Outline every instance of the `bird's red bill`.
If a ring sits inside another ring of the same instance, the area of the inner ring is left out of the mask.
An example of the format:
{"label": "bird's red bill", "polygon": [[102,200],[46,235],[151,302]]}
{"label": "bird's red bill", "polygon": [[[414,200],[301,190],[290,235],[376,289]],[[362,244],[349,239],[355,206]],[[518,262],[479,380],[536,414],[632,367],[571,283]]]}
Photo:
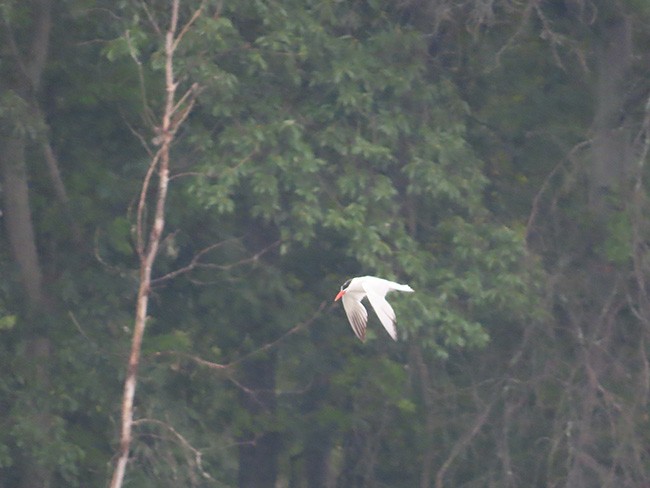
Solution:
{"label": "bird's red bill", "polygon": [[343,291],[342,289],[341,292],[340,290],[336,296],[334,301],[338,301],[345,293],[344,289]]}

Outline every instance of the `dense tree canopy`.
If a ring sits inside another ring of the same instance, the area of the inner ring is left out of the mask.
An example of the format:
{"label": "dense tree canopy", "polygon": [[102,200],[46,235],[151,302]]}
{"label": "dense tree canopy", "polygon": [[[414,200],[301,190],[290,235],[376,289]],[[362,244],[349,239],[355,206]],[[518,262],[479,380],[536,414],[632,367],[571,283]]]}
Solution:
{"label": "dense tree canopy", "polygon": [[[0,407],[0,487],[107,486],[122,453],[127,456],[123,486],[308,487],[593,487],[641,486],[650,483],[647,412],[650,392],[647,186],[645,181],[650,135],[648,4],[634,0],[414,1],[179,0],[178,16],[167,1],[8,0],[0,2],[3,40],[0,46],[0,191],[2,198],[0,309]],[[367,273],[411,284],[416,293],[390,297],[398,316],[398,341],[392,341],[371,311],[367,342],[357,341],[334,297],[344,280]],[[125,446],[123,387],[137,376],[130,443]],[[151,250],[151,283],[144,270]]]}

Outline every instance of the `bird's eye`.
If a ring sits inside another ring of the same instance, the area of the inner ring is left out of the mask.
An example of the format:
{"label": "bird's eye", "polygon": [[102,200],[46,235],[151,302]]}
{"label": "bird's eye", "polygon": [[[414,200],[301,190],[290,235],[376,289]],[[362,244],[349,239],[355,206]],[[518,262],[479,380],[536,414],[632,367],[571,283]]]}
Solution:
{"label": "bird's eye", "polygon": [[351,279],[347,280],[341,287],[341,291],[342,290],[348,287],[352,280]]}

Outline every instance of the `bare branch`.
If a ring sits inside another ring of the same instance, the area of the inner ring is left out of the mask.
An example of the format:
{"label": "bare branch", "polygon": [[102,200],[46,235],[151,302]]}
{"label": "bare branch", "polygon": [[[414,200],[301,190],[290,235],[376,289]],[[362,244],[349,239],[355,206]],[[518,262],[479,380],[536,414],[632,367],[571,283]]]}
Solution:
{"label": "bare branch", "polygon": [[137,55],[135,48],[132,43],[129,30],[127,30],[124,35],[129,49],[129,53],[137,68],[139,84],[141,95],[141,100],[143,104],[143,114],[147,123],[153,125],[154,116],[153,111],[149,106],[148,102],[148,98],[142,63]]}
{"label": "bare branch", "polygon": [[142,1],[143,2],[140,2],[143,10],[144,10],[147,17],[149,21],[157,35],[162,35],[162,31],[158,23],[153,15],[147,6],[146,2]]}
{"label": "bare branch", "polygon": [[226,364],[215,363],[210,361],[205,360],[197,356],[187,354],[175,351],[171,351],[159,352],[154,355],[160,356],[169,354],[179,356],[191,360],[196,363],[213,369],[231,369],[250,358],[256,355],[269,350],[281,343],[288,337],[310,326],[320,315],[327,306],[329,302],[332,309],[334,305],[328,301],[323,301],[318,308],[309,319],[299,323],[284,333],[279,337],[273,341],[265,344],[258,348]]}
{"label": "bare branch", "polygon": [[72,311],[68,311],[68,314],[71,320],[77,329],[84,338],[95,347],[97,347],[96,343],[93,342],[84,331]]}
{"label": "bare branch", "polygon": [[25,64],[22,56],[16,42],[15,37],[12,26],[7,16],[3,15],[2,17],[5,25],[6,39],[7,44],[17,66],[18,66],[19,70],[25,79],[29,79],[28,70]]}
{"label": "bare branch", "polygon": [[[530,236],[535,221],[539,212],[540,202],[541,198],[546,191],[548,189],[553,178],[563,166],[566,160],[560,160],[547,176],[533,199],[529,216],[526,226],[526,242]],[[567,159],[572,160],[574,154],[578,151],[591,144],[591,141],[584,141],[577,144],[568,152]]]}
{"label": "bare branch", "polygon": [[55,193],[62,206],[70,228],[74,242],[78,244],[82,243],[82,235],[80,227],[77,224],[71,212],[70,204],[70,200],[67,193],[59,167],[58,161],[49,141],[46,139],[43,143],[44,158]]}
{"label": "bare branch", "polygon": [[227,366],[231,368],[236,365],[243,362],[253,356],[271,349],[286,339],[286,338],[295,333],[310,326],[314,322],[329,303],[331,308],[333,308],[334,304],[324,300],[313,315],[307,320],[298,324],[286,332],[277,339],[269,343],[265,344],[257,349],[229,363]]}
{"label": "bare branch", "polygon": [[123,119],[127,127],[132,134],[138,139],[150,158],[154,159],[153,158],[155,153],[152,150],[150,146],[147,142],[145,137],[132,126],[123,115]]}
{"label": "bare branch", "polygon": [[136,249],[141,260],[143,259],[145,252],[145,245],[143,233],[142,233],[144,225],[144,214],[146,207],[146,198],[149,188],[151,179],[160,159],[160,150],[154,156],[150,164],[142,184],[137,210],[136,225]]}
{"label": "bare branch", "polygon": [[182,105],[186,103],[187,99],[191,97],[187,107],[183,111],[180,116],[175,117],[175,120],[174,120],[176,128],[184,121],[191,111],[196,100],[196,96],[199,90],[199,86],[198,83],[194,83],[185,93],[176,104],[172,110],[174,114],[179,110]]}
{"label": "bare branch", "polygon": [[485,407],[481,413],[475,418],[473,423],[470,427],[453,446],[448,456],[436,474],[435,485],[436,488],[443,488],[444,478],[448,470],[454,461],[463,451],[467,447],[471,441],[480,431],[487,421],[500,395],[496,394]]}
{"label": "bare branch", "polygon": [[[110,486],[112,488],[121,488],[129,455],[132,436],[134,398],[143,337],[145,331],[153,265],[155,261],[165,223],[165,209],[169,180],[170,151],[175,132],[179,125],[174,125],[173,114],[177,84],[175,80],[173,67],[174,57],[173,45],[178,21],[179,0],[173,0],[170,24],[165,37],[165,80],[166,94],[159,132],[161,138],[160,147],[152,159],[144,179],[138,204],[136,229],[138,254],[140,259],[140,283],[138,291],[133,334],[123,394],[119,453]],[[155,199],[155,209],[152,222],[148,233],[147,242],[144,242],[145,225],[144,215],[151,179],[156,170],[158,181]]]}
{"label": "bare branch", "polygon": [[212,476],[203,469],[202,462],[202,454],[200,450],[192,446],[188,440],[169,424],[156,419],[142,418],[144,419],[139,419],[133,422],[134,426],[145,424],[151,424],[158,425],[165,428],[167,430],[179,441],[185,450],[189,451],[193,454],[194,464],[204,478],[213,480]]}
{"label": "bare branch", "polygon": [[499,67],[501,62],[501,58],[506,51],[515,44],[518,39],[522,36],[531,18],[533,11],[538,0],[528,0],[525,8],[523,12],[521,20],[517,29],[515,32],[496,53],[495,58],[495,65],[490,69],[495,69]]}
{"label": "bare branch", "polygon": [[201,263],[199,259],[211,251],[216,249],[229,242],[231,242],[235,239],[228,240],[213,244],[196,253],[188,265],[171,272],[167,274],[152,280],[152,285],[156,285],[163,282],[189,272],[197,268],[205,268],[225,270],[238,266],[258,261],[261,257],[272,249],[278,246],[282,242],[278,240],[249,257],[227,265],[220,265],[213,263]]}
{"label": "bare branch", "polygon": [[176,37],[176,39],[173,45],[172,51],[175,51],[178,45],[190,28],[199,17],[202,13],[203,9],[205,5],[205,0],[204,0],[199,7],[194,13],[191,18],[183,27],[180,32]]}

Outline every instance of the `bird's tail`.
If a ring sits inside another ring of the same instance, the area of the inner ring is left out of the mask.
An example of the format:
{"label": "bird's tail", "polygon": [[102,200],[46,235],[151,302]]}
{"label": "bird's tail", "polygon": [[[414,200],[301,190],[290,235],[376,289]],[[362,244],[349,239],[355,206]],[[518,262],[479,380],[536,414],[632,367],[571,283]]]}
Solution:
{"label": "bird's tail", "polygon": [[401,284],[397,284],[394,288],[394,290],[398,291],[407,292],[414,292],[414,291],[409,285]]}

